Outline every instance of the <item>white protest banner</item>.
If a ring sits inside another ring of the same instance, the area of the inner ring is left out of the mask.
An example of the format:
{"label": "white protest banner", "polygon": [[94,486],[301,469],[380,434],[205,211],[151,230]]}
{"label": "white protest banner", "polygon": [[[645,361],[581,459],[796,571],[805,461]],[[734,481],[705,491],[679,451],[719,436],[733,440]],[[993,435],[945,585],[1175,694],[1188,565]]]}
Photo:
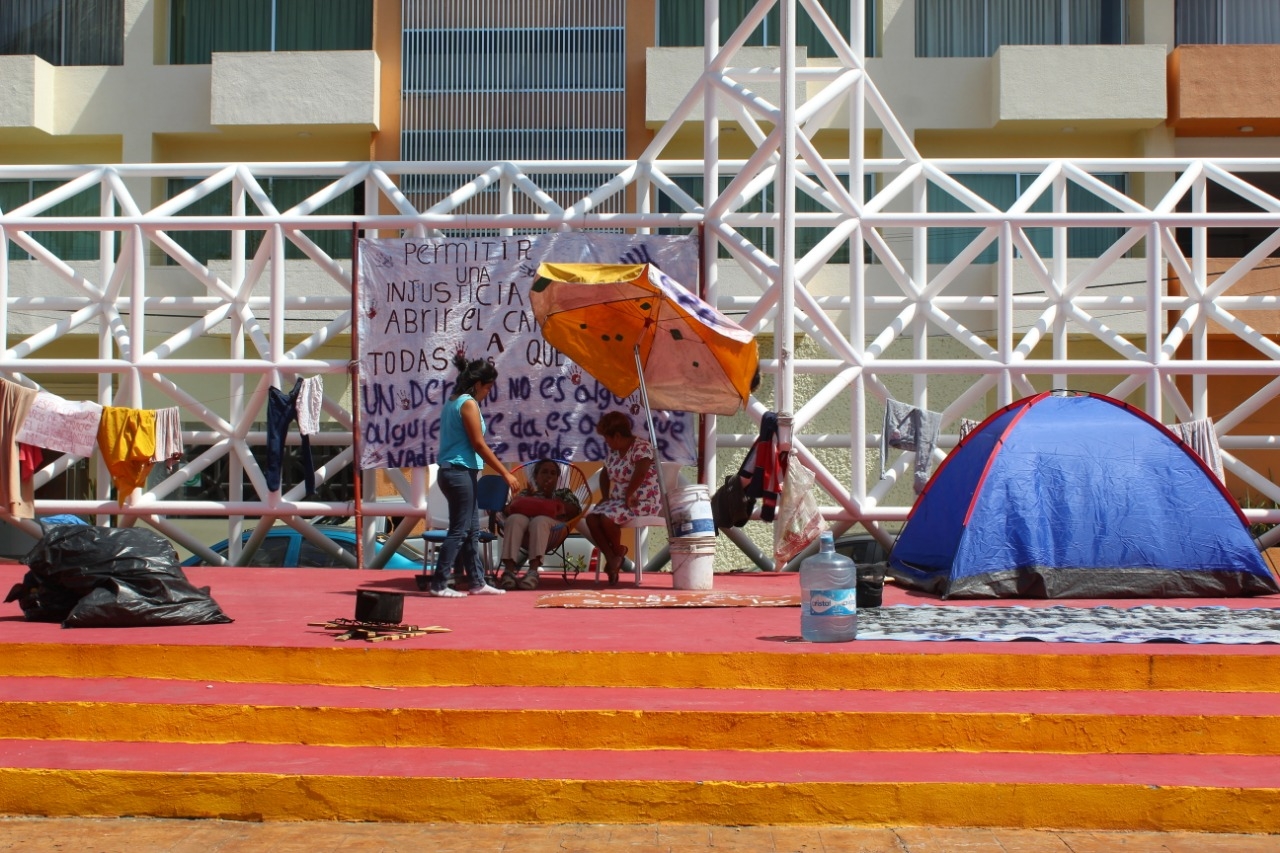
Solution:
{"label": "white protest banner", "polygon": [[[575,461],[603,459],[607,450],[594,426],[603,413],[617,409],[631,416],[637,435],[648,433],[638,392],[621,400],[541,338],[529,301],[529,290],[540,262],[653,263],[677,280],[696,287],[699,248],[695,236],[555,234],[537,237],[362,239],[359,244],[360,305],[357,325],[360,376],[361,468],[424,467],[434,463],[439,437],[440,415],[457,375],[451,361],[456,352],[493,362],[499,373],[498,383],[482,407],[490,446],[509,465],[544,457]],[[688,465],[696,461],[696,416],[686,413],[654,412],[659,449],[664,459]]]}
{"label": "white protest banner", "polygon": [[16,437],[17,442],[88,458],[97,446],[97,438],[103,406],[91,401],[69,401],[51,393],[40,391],[36,395],[31,408],[18,430]]}

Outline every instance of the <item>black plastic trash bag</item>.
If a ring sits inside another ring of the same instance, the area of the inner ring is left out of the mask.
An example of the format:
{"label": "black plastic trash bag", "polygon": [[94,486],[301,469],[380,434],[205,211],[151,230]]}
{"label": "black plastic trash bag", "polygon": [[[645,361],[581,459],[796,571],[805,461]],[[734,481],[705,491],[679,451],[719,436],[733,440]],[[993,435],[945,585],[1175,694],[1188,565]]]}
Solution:
{"label": "black plastic trash bag", "polygon": [[3,603],[18,602],[27,621],[46,622],[62,622],[81,597],[60,587],[53,587],[43,584],[32,571],[27,571],[21,582],[13,586]]}
{"label": "black plastic trash bag", "polygon": [[[227,623],[232,621],[209,595],[209,587],[197,588],[188,581],[168,540],[152,531],[140,528],[113,528],[82,525],[44,523],[44,536],[22,560],[30,569],[22,584],[32,581],[31,594],[16,596],[29,621],[61,621],[64,627],[125,627]],[[58,614],[60,604],[72,603],[66,613]]]}

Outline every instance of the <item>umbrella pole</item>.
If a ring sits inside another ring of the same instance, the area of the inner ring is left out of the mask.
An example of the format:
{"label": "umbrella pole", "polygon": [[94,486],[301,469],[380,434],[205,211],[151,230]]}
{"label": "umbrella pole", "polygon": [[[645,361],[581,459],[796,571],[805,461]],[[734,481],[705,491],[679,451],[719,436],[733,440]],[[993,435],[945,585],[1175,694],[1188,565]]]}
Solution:
{"label": "umbrella pole", "polygon": [[639,348],[637,344],[633,349],[639,382],[641,401],[645,412],[650,440],[655,455],[654,464],[658,466],[659,482],[659,489],[663,507],[663,514],[666,520],[669,540],[672,534],[665,474],[662,465],[662,460],[657,439],[656,431],[647,393]]}

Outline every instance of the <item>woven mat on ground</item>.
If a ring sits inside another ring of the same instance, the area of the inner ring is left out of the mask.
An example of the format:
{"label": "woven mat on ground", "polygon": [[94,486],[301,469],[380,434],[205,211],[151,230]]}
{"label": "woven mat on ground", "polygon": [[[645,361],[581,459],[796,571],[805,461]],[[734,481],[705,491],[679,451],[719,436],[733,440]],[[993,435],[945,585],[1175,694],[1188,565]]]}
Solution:
{"label": "woven mat on ground", "polygon": [[[1222,606],[1181,607],[1148,605],[1121,607],[1106,605],[1085,608],[1056,605],[1040,606],[922,605],[898,605],[859,610],[858,640],[935,641],[1001,641],[1032,640],[1049,642],[1116,643],[1173,642],[1208,644],[1247,644],[1280,643],[1280,607],[1236,609]],[[799,593],[759,595],[713,591],[615,592],[586,590],[546,594],[537,598],[537,607],[595,608],[799,607]]]}
{"label": "woven mat on ground", "polygon": [[1088,608],[1067,607],[897,605],[859,611],[857,634],[859,640],[940,641],[961,640],[984,641],[1034,640],[1050,642],[1113,643],[1171,642],[1206,644],[1245,644],[1280,643],[1280,608],[1235,609],[1219,606],[1204,606],[1188,608],[1149,605],[1121,608],[1106,605]]}
{"label": "woven mat on ground", "polygon": [[658,608],[687,607],[799,607],[799,594],[763,595],[710,591],[630,592],[612,592],[589,590],[553,593],[540,596],[535,603],[537,607],[582,608]]}

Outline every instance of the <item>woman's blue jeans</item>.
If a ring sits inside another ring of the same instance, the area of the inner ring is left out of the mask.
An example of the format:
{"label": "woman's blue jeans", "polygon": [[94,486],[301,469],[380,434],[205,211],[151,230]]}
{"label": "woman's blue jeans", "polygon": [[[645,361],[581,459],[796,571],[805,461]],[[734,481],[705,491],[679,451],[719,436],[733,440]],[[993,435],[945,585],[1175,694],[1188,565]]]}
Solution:
{"label": "woman's blue jeans", "polygon": [[486,584],[479,546],[480,529],[477,496],[477,483],[479,471],[463,467],[442,465],[438,471],[441,492],[447,500],[449,519],[446,537],[439,551],[430,586],[435,591],[444,590],[451,573],[468,575],[472,589]]}

